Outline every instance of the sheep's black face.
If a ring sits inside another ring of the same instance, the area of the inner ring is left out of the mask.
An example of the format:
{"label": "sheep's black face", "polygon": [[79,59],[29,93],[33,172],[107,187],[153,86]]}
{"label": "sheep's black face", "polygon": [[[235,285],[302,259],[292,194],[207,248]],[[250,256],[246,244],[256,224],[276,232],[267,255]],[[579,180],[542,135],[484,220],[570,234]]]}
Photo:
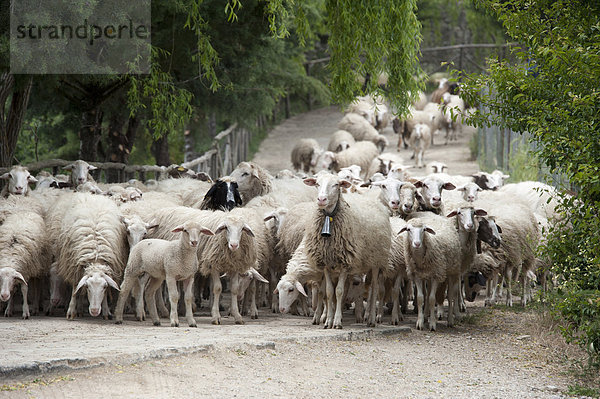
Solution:
{"label": "sheep's black face", "polygon": [[501,235],[500,237],[501,230],[498,225],[496,225],[494,221],[485,218],[479,219],[479,226],[477,232],[477,239],[487,243],[493,248],[498,248],[501,243]]}
{"label": "sheep's black face", "polygon": [[229,211],[235,207],[242,204],[241,198],[238,189],[238,184],[235,182],[228,182],[220,180],[217,180],[209,190],[205,196],[202,204],[201,209],[216,210],[225,210]]}

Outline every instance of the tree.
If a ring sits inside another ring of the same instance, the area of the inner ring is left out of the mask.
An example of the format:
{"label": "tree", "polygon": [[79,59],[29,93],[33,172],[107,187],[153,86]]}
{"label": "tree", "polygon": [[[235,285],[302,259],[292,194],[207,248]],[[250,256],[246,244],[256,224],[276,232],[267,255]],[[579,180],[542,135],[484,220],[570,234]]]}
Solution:
{"label": "tree", "polygon": [[[488,75],[468,76],[463,91],[467,100],[491,109],[489,113],[478,112],[472,120],[480,125],[496,124],[517,131],[530,133],[538,144],[537,155],[553,174],[561,174],[567,178],[576,192],[574,196],[564,195],[564,218],[556,224],[550,235],[543,254],[553,264],[553,269],[561,279],[561,288],[572,302],[558,302],[555,308],[564,310],[563,314],[572,324],[565,329],[571,338],[578,339],[600,364],[600,324],[596,315],[600,314],[600,189],[600,91],[598,87],[600,70],[600,3],[587,1],[545,0],[532,2],[483,0],[479,2],[497,16],[513,39],[523,45],[515,51],[518,63],[491,61]],[[485,87],[489,94],[482,94]]]}

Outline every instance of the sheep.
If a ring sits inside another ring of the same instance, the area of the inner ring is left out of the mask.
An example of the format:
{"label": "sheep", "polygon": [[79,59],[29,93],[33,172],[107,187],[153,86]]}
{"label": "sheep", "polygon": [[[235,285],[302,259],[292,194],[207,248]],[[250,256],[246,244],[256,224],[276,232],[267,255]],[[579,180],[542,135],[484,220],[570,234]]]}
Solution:
{"label": "sheep", "polygon": [[439,121],[437,117],[437,113],[426,111],[411,110],[410,116],[405,120],[396,122],[394,131],[399,134],[399,138],[397,148],[399,152],[404,141],[404,147],[407,148],[409,139],[417,124],[425,124],[429,126],[432,133],[439,129]]}
{"label": "sheep", "polygon": [[65,166],[61,169],[67,170],[71,172],[70,177],[70,182],[72,187],[76,188],[80,185],[85,183],[89,181],[94,182],[94,179],[90,176],[89,172],[98,168],[82,160],[77,160],[72,163]]}
{"label": "sheep", "polygon": [[238,184],[229,177],[221,177],[223,178],[217,179],[205,195],[202,204],[200,205],[200,209],[205,210],[225,210],[229,211],[235,207],[242,205],[242,200],[238,188]]}
{"label": "sheep", "polygon": [[384,151],[388,143],[387,139],[382,135],[366,120],[360,114],[348,113],[338,123],[338,129],[345,130],[351,133],[356,141],[371,141],[376,145],[380,153]]}
{"label": "sheep", "polygon": [[208,182],[189,178],[183,178],[175,179],[171,178],[169,179],[161,180],[158,184],[156,191],[169,194],[172,198],[173,201],[185,206],[196,208],[201,208],[205,196],[212,186],[212,184]]}
{"label": "sheep", "polygon": [[127,244],[125,230],[119,216],[119,210],[116,204],[106,197],[81,193],[75,193],[66,200],[59,203],[49,213],[49,224],[58,275],[73,287],[66,319],[73,320],[76,315],[76,296],[80,289],[87,287],[90,315],[97,316],[101,313],[108,319],[109,313],[106,291],[108,285],[119,291],[117,281],[121,278],[127,258]]}
{"label": "sheep", "polygon": [[478,193],[482,191],[482,190],[476,183],[472,182],[473,183],[468,183],[457,188],[456,187],[456,191],[461,192],[462,192],[463,195],[463,199],[468,202],[474,202],[478,197]]}
{"label": "sheep", "polygon": [[414,186],[421,189],[421,195],[417,197],[420,204],[419,208],[422,210],[427,210],[439,214],[442,210],[442,190],[453,190],[457,187],[448,180],[440,178],[439,174],[432,174],[421,180],[415,182]]}
{"label": "sheep", "polygon": [[448,167],[445,163],[437,161],[432,161],[428,163],[427,163],[426,167],[428,171],[430,174],[439,173],[444,173],[448,168]]}
{"label": "sheep", "polygon": [[[350,183],[344,180],[340,180],[338,176],[320,172],[315,178],[304,179],[305,184],[318,187],[316,205],[307,220],[304,238],[308,258],[311,265],[324,272],[327,302],[327,313],[325,328],[342,328],[342,310],[346,277],[350,275],[360,275],[370,271],[372,275],[372,286],[377,287],[380,269],[386,269],[388,265],[389,251],[391,243],[391,230],[387,213],[383,206],[359,195],[349,196],[349,203],[340,192],[342,187],[350,188]],[[376,325],[376,311],[377,289],[372,289],[368,302],[369,306],[367,325],[372,326]],[[338,277],[334,293],[333,278]],[[336,299],[336,306],[334,306],[334,295]]]}
{"label": "sheep", "polygon": [[36,183],[38,180],[30,174],[26,167],[17,165],[12,167],[10,171],[0,175],[0,180],[8,180],[8,184],[4,187],[0,193],[0,198],[5,198],[9,195],[20,195],[25,196],[29,195],[29,183]]}
{"label": "sheep", "polygon": [[389,276],[383,276],[388,278],[393,282],[391,292],[392,300],[391,325],[398,325],[403,318],[400,303],[400,292],[403,287],[403,301],[402,305],[406,308],[406,295],[408,278],[404,253],[404,243],[400,240],[395,239],[399,231],[406,226],[407,222],[401,218],[392,216],[390,218],[391,232],[392,234],[389,261],[390,268],[392,271]]}
{"label": "sheep", "polygon": [[525,181],[517,183],[508,184],[501,187],[498,191],[508,197],[517,197],[522,202],[528,205],[531,211],[540,216],[546,219],[551,219],[556,217],[556,213],[555,209],[558,204],[557,193],[555,188],[544,183],[533,181]]}
{"label": "sheep", "polygon": [[415,154],[416,162],[416,167],[421,168],[424,166],[423,161],[423,157],[424,153],[428,148],[430,144],[431,138],[431,131],[430,127],[424,124],[416,124],[414,129],[409,139],[409,145],[413,150]]}
{"label": "sheep", "polygon": [[443,100],[443,96],[445,93],[449,93],[452,95],[457,95],[459,88],[459,84],[455,82],[449,82],[447,78],[442,78],[439,83],[438,88],[432,93],[430,101],[436,104],[441,104]]}
{"label": "sheep", "polygon": [[291,160],[294,170],[298,172],[301,168],[306,173],[315,173],[315,168],[319,158],[323,151],[317,141],[311,138],[305,138],[297,141],[291,152]]}
{"label": "sheep", "polygon": [[327,150],[333,152],[339,152],[344,150],[350,147],[355,144],[355,140],[352,134],[344,130],[338,130],[331,135],[330,140],[328,144]]}
{"label": "sheep", "polygon": [[[126,268],[115,312],[116,324],[123,324],[123,311],[126,300],[135,282],[147,273],[150,277],[145,296],[154,325],[159,326],[160,322],[155,303],[155,292],[165,280],[167,284],[171,308],[170,317],[170,327],[179,327],[177,308],[179,296],[177,285],[177,281],[183,281],[183,286],[186,312],[186,319],[189,327],[197,327],[193,316],[192,307],[194,276],[198,269],[198,256],[197,252],[200,234],[212,236],[213,232],[194,221],[189,221],[173,229],[172,233],[181,233],[179,240],[170,241],[158,239],[147,239],[137,244],[132,248]],[[139,294],[137,304],[138,315],[143,314],[143,304]]]}
{"label": "sheep", "polygon": [[394,178],[388,177],[387,179],[374,182],[371,183],[371,185],[380,189],[379,198],[382,204],[388,207],[392,216],[400,215],[401,217],[405,218],[417,209],[418,203],[416,198],[417,196],[417,188],[409,182],[404,182]]}
{"label": "sheep", "polygon": [[242,203],[246,204],[255,197],[267,194],[273,191],[272,177],[264,168],[253,162],[241,162],[230,175],[231,178],[238,183],[238,189],[242,199]]}
{"label": "sheep", "polygon": [[46,171],[40,171],[36,176],[37,181],[36,183],[35,190],[42,190],[52,188],[62,189],[63,188],[71,187],[68,176],[60,174],[55,176]]}
{"label": "sheep", "polygon": [[504,181],[511,176],[506,174],[499,170],[495,170],[491,173],[483,172],[478,172],[472,175],[474,182],[483,190],[497,190],[504,185]]}
{"label": "sheep", "polygon": [[351,165],[351,166],[340,168],[338,175],[341,179],[347,180],[353,184],[360,184],[364,181],[361,177],[361,167],[357,165]]}
{"label": "sheep", "polygon": [[377,172],[381,173],[385,176],[387,176],[393,165],[402,165],[403,161],[402,157],[396,154],[390,153],[382,153],[373,160],[366,175],[368,177],[370,177]]}
{"label": "sheep", "polygon": [[445,122],[448,127],[446,130],[445,144],[447,145],[450,140],[457,141],[457,129],[462,133],[462,115],[465,111],[465,103],[459,96],[448,93],[445,93],[443,97],[444,105],[443,111],[445,118]]}
{"label": "sheep", "polygon": [[407,166],[399,164],[395,164],[390,167],[390,169],[388,173],[388,177],[394,178],[403,181],[407,181],[411,178],[408,172],[408,169],[412,168],[412,164],[411,166]]}
{"label": "sheep", "polygon": [[[5,302],[11,300],[11,294],[16,283],[20,283],[23,300],[22,311],[22,318],[27,319],[31,316],[27,298],[28,292],[28,283],[30,279],[44,277],[48,272],[50,261],[45,224],[41,215],[33,210],[28,209],[26,205],[20,205],[15,202],[0,204],[0,301]],[[11,316],[12,302],[6,309],[5,316]],[[33,309],[32,313],[36,314],[38,309]]]}
{"label": "sheep", "polygon": [[347,149],[338,153],[327,151],[321,156],[322,167],[325,169],[330,169],[339,172],[343,168],[353,165],[357,165],[361,167],[362,173],[361,178],[365,179],[372,161],[379,154],[374,144],[370,142],[362,141],[364,142],[359,142]]}
{"label": "sheep", "polygon": [[417,94],[417,99],[412,105],[415,110],[423,110],[423,109],[426,105],[428,103],[427,96],[423,91],[419,91]]}

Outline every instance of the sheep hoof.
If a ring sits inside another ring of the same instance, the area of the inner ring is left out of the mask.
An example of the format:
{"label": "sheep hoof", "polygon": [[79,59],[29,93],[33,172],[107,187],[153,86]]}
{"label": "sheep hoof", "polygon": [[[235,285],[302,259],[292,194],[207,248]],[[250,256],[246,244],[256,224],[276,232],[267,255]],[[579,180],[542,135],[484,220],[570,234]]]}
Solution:
{"label": "sheep hoof", "polygon": [[237,320],[236,319],[235,324],[242,325],[244,324],[244,321],[242,320]]}
{"label": "sheep hoof", "polygon": [[152,325],[156,326],[160,326],[161,325],[160,321],[157,321],[152,323],[154,324]]}
{"label": "sheep hoof", "polygon": [[342,329],[343,327],[341,324],[340,325],[336,325],[335,324],[334,329]]}
{"label": "sheep hoof", "polygon": [[256,314],[255,314],[251,316],[251,319],[258,319],[258,315]]}
{"label": "sheep hoof", "polygon": [[326,324],[324,324],[323,328],[326,329],[328,329],[330,327]]}
{"label": "sheep hoof", "polygon": [[179,323],[177,322],[171,322],[170,325],[172,327],[179,327]]}
{"label": "sheep hoof", "polygon": [[190,323],[189,326],[191,328],[196,328],[197,326],[198,325],[194,322],[195,323]]}
{"label": "sheep hoof", "polygon": [[220,322],[220,320],[212,320],[211,324],[212,323],[214,325],[218,325],[222,324]]}
{"label": "sheep hoof", "polygon": [[430,326],[430,331],[436,331],[436,327],[437,326],[434,325]]}
{"label": "sheep hoof", "polygon": [[122,320],[119,320],[115,321],[115,324],[120,325],[124,324],[123,323],[123,321]]}

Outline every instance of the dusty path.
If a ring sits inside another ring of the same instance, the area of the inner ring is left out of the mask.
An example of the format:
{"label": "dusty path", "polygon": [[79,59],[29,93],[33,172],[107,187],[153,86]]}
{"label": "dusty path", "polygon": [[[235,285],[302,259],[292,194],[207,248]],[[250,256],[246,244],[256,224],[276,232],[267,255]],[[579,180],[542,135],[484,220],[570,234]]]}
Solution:
{"label": "dusty path", "polygon": [[[432,333],[413,330],[416,318],[411,312],[399,326],[389,326],[387,317],[382,325],[372,329],[353,324],[349,313],[345,315],[344,330],[330,331],[311,325],[309,319],[291,315],[275,315],[262,308],[258,320],[248,320],[244,326],[234,325],[232,319],[224,318],[222,326],[212,326],[205,306],[197,313],[198,328],[169,328],[165,319],[160,329],[127,317],[123,326],[88,317],[72,322],[56,317],[35,317],[30,320],[0,318],[0,398],[233,398],[263,398],[267,397],[300,398],[346,397],[353,398],[560,398],[573,381],[566,371],[563,347],[555,348],[555,336],[538,327],[538,319],[533,313],[484,309],[478,300],[456,328],[448,329],[442,321],[438,332]],[[341,115],[338,108],[330,107],[294,117],[275,129],[263,143],[254,160],[273,172],[290,167],[289,154],[295,140],[301,137],[315,137],[324,146]],[[426,156],[427,160],[441,160],[449,164],[451,173],[471,173],[478,169],[475,164],[467,161],[469,134],[467,130],[458,142],[447,146],[435,145]],[[388,128],[384,133],[388,135],[394,150],[397,137]],[[409,163],[409,152],[404,150],[400,152]],[[436,136],[436,143],[444,140]]]}

